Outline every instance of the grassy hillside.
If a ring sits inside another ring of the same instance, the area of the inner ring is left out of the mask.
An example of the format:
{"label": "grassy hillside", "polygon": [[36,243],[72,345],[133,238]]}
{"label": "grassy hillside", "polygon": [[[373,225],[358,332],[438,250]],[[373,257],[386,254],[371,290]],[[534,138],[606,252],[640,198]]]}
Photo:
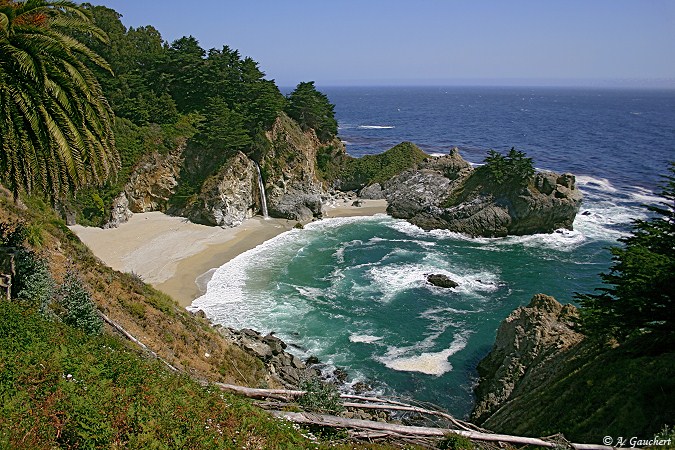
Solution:
{"label": "grassy hillside", "polygon": [[[565,437],[575,442],[599,443],[603,436],[637,436],[644,439],[650,438],[661,431],[664,425],[672,425],[675,417],[675,407],[672,401],[675,396],[675,351],[671,348],[665,351],[650,335],[635,338],[617,347],[610,348],[588,339],[552,361],[549,366],[556,366],[555,372],[551,367],[541,368],[539,378],[546,380],[534,388],[523,392],[501,408],[482,425],[496,432],[533,436],[543,436],[563,432]],[[536,379],[538,375],[532,372],[531,377]]]}
{"label": "grassy hillside", "polygon": [[41,259],[45,260],[56,283],[61,283],[68,272],[76,274],[90,293],[98,309],[133,335],[175,367],[202,378],[257,387],[268,385],[267,374],[260,362],[224,339],[204,320],[195,317],[182,308],[170,297],[146,284],[137,275],[117,272],[102,263],[65,225],[50,207],[37,198],[26,199],[26,209],[18,208],[7,195],[0,195],[0,222],[24,222],[30,231],[28,245]]}
{"label": "grassy hillside", "polygon": [[[188,313],[167,296],[142,282],[137,276],[116,272],[98,261],[47,205],[35,198],[27,199],[25,205],[16,206],[7,191],[0,193],[0,231],[6,244],[7,230],[21,222],[27,231],[22,246],[39,261],[46,262],[47,271],[42,272],[54,286],[63,285],[68,273],[75,273],[97,308],[140,340],[179,371],[175,372],[107,327],[100,333],[87,334],[75,324],[70,326],[58,299],[46,311],[39,300],[22,294],[12,300],[0,299],[0,448],[25,449],[54,448],[193,448],[197,449],[248,448],[266,449],[355,448],[354,442],[317,440],[303,429],[273,418],[246,399],[223,393],[208,383],[215,381],[258,387],[273,387],[261,362],[223,338],[205,321]],[[33,293],[44,293],[45,283],[34,283]],[[26,280],[15,278],[15,287],[26,286]],[[367,444],[358,448],[392,448]],[[16,264],[21,267],[23,256],[16,256]]]}
{"label": "grassy hillside", "polygon": [[65,325],[47,321],[38,313],[14,302],[2,301],[0,307],[0,448],[29,449],[60,447],[65,448],[198,448],[203,449],[240,448],[247,445],[257,448],[306,448],[310,443],[288,424],[274,420],[245,401],[210,388],[205,388],[189,377],[172,373],[159,362],[145,359],[117,338],[107,335],[92,337]]}

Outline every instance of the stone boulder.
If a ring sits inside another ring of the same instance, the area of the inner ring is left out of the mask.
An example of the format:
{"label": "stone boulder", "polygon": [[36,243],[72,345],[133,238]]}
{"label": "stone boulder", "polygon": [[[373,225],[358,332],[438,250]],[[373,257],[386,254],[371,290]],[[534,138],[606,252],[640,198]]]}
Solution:
{"label": "stone boulder", "polygon": [[481,424],[505,404],[522,393],[538,386],[555,371],[557,366],[554,362],[559,356],[582,341],[584,336],[572,328],[574,319],[578,316],[577,308],[572,305],[561,305],[552,297],[542,294],[536,294],[527,307],[519,307],[500,324],[492,351],[477,366],[480,379],[475,389],[476,403],[471,416],[472,421]]}
{"label": "stone boulder", "polygon": [[289,389],[298,389],[299,385],[302,380],[320,375],[320,371],[309,367],[297,356],[285,351],[287,344],[282,340],[271,334],[264,336],[252,329],[233,330],[229,328],[219,327],[218,332],[239,347],[262,362],[278,383]]}
{"label": "stone boulder", "polygon": [[367,186],[360,190],[359,194],[358,194],[360,198],[365,199],[376,200],[380,200],[385,198],[383,189],[380,183],[374,183],[368,186]]}
{"label": "stone boulder", "polygon": [[443,274],[428,274],[425,279],[431,284],[438,287],[445,288],[454,288],[458,286],[458,283],[454,281],[447,276]]}
{"label": "stone boulder", "polygon": [[387,212],[394,217],[404,219],[424,229],[445,229],[475,236],[494,237],[552,232],[560,228],[572,229],[572,225],[581,203],[582,195],[575,185],[575,177],[570,174],[559,175],[551,172],[538,172],[526,186],[514,184],[495,187],[480,170],[473,169],[454,148],[450,155],[422,162],[416,169],[404,172],[386,183],[385,196],[389,204]]}

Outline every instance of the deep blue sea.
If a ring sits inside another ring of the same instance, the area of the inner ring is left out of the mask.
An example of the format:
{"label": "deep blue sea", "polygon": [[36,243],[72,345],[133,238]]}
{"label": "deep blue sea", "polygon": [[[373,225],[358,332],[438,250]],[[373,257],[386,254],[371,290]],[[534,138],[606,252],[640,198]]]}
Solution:
{"label": "deep blue sea", "polygon": [[[432,402],[463,418],[472,409],[476,364],[491,348],[499,323],[516,307],[526,304],[535,293],[546,293],[565,303],[573,301],[573,292],[589,292],[600,285],[598,274],[610,267],[609,246],[628,231],[632,219],[646,217],[643,204],[657,202],[659,175],[664,174],[668,161],[675,160],[675,91],[562,89],[558,88],[352,87],[322,89],[336,106],[340,136],[352,156],[380,153],[403,141],[413,141],[429,154],[445,154],[455,145],[469,162],[480,163],[489,148],[504,152],[513,146],[532,157],[537,168],[574,173],[585,198],[573,230],[523,237],[473,239],[444,231],[426,232],[406,222],[385,216],[332,219],[315,222],[300,230],[292,230],[232,260],[215,271],[206,294],[195,301],[192,307],[202,309],[215,321],[231,327],[251,327],[263,332],[273,331],[302,356],[315,355],[330,366],[346,368],[352,383],[365,380],[378,393]],[[452,291],[428,286],[425,273],[445,273],[461,285]]]}

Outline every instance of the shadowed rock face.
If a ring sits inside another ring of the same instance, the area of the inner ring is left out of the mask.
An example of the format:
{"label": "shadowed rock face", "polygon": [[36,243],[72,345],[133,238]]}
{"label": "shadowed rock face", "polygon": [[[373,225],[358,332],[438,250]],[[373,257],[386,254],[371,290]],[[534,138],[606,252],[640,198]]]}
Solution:
{"label": "shadowed rock face", "polygon": [[551,172],[538,172],[526,186],[512,185],[496,187],[490,185],[485,176],[472,168],[454,148],[449,155],[424,161],[416,169],[405,172],[391,179],[385,186],[385,196],[389,204],[387,212],[397,218],[403,218],[424,229],[446,229],[475,236],[493,237],[542,233],[549,233],[560,228],[572,229],[572,224],[581,204],[582,194],[576,189],[574,176],[570,174],[559,175]]}
{"label": "shadowed rock face", "polygon": [[245,219],[254,216],[259,200],[257,177],[257,170],[254,162],[240,152],[233,157],[229,159],[227,164],[223,165],[217,175],[206,180],[197,199],[186,212],[189,219],[196,223],[226,227],[233,227],[242,223]]}
{"label": "shadowed rock face", "polygon": [[572,330],[572,320],[577,317],[577,309],[572,305],[561,305],[552,297],[542,294],[536,294],[528,306],[518,308],[507,317],[499,327],[492,351],[480,362],[477,369],[480,377],[479,383],[475,389],[476,404],[470,418],[478,424],[483,424],[498,410],[513,398],[538,386],[555,371],[557,366],[554,362],[568,350],[582,341],[583,335]]}
{"label": "shadowed rock face", "polygon": [[266,135],[271,145],[261,159],[261,165],[268,203],[269,214],[272,216],[301,221],[308,221],[315,217],[322,217],[322,203],[321,198],[325,190],[316,173],[316,155],[318,150],[322,145],[313,131],[303,132],[298,125],[283,114],[277,119],[272,128]]}

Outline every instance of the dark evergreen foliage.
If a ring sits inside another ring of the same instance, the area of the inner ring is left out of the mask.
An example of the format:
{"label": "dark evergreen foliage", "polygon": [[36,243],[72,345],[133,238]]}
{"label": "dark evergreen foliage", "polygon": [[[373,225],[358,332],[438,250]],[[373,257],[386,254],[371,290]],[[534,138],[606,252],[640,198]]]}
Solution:
{"label": "dark evergreen foliage", "polygon": [[288,104],[286,108],[287,114],[299,123],[303,130],[314,129],[318,137],[321,142],[327,142],[334,138],[337,134],[337,122],[334,116],[334,105],[331,104],[326,95],[316,90],[313,80],[312,82],[303,82],[297,85],[296,89],[288,96]]}
{"label": "dark evergreen foliage", "polygon": [[510,184],[516,184],[524,186],[528,184],[535,172],[532,159],[527,157],[525,153],[512,147],[506,156],[503,155],[493,150],[488,150],[488,155],[484,161],[485,164],[478,169],[487,174],[491,182],[499,186]]}
{"label": "dark evergreen foliage", "polygon": [[672,342],[675,335],[675,306],[673,300],[675,296],[675,163],[671,163],[661,194],[664,200],[660,205],[646,207],[654,215],[646,220],[635,220],[631,234],[619,240],[624,246],[611,248],[613,263],[608,273],[600,274],[605,287],[598,288],[599,294],[576,294],[576,298],[583,305],[581,326],[585,333],[615,338],[622,340],[632,335],[648,332],[660,334]]}

